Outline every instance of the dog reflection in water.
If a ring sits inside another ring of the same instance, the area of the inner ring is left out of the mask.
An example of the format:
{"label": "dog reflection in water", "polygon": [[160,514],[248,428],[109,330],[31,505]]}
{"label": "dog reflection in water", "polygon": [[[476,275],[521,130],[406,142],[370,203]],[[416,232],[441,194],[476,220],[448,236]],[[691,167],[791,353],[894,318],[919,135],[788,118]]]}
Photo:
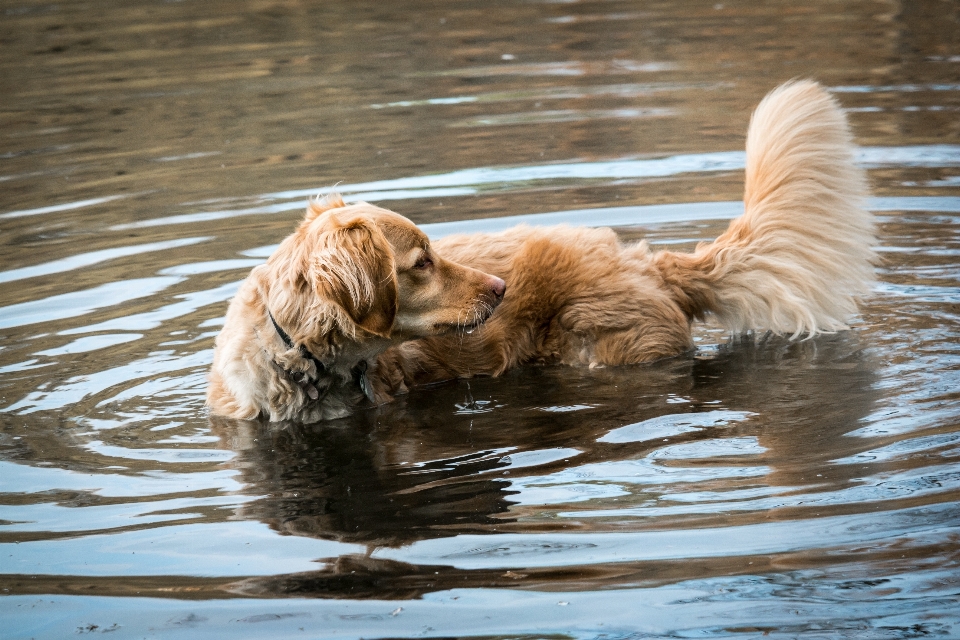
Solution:
{"label": "dog reflection in water", "polygon": [[[444,557],[423,566],[385,560],[375,549],[406,546],[424,540],[468,534],[605,531],[612,517],[620,529],[629,521],[648,524],[658,517],[678,527],[664,494],[747,490],[762,497],[755,503],[737,498],[737,517],[746,522],[798,518],[798,508],[768,509],[768,496],[795,496],[803,486],[823,499],[862,484],[863,465],[837,465],[830,461],[863,451],[864,439],[849,437],[875,409],[878,397],[876,363],[852,331],[816,341],[790,341],[784,338],[746,339],[709,357],[673,359],[630,369],[525,368],[502,377],[450,384],[338,420],[306,425],[210,418],[221,447],[237,452],[231,463],[252,499],[241,503],[232,517],[263,522],[279,533],[360,545],[356,553],[345,553],[304,573],[248,579],[233,588],[247,594],[312,594],[336,597],[414,597],[437,589],[552,584],[570,578],[569,567],[513,570],[525,577],[507,576],[503,570],[457,570]],[[692,572],[677,578],[736,574],[747,570],[740,555],[674,566]],[[589,578],[578,569],[576,577],[601,586],[607,574],[615,585],[633,570],[639,579],[651,573],[650,564],[615,563],[591,567]],[[699,517],[729,522],[728,501],[696,503]],[[655,435],[634,431],[635,437],[611,439],[608,435],[647,421],[659,424]],[[593,409],[560,413],[536,409],[570,402],[571,397]],[[468,396],[491,401],[486,412],[456,410]],[[712,413],[740,413],[741,419],[712,425],[701,418]],[[704,459],[662,455],[693,446]],[[752,442],[746,450],[731,450],[722,443]],[[681,426],[671,435],[662,428],[673,419]],[[690,502],[676,508],[687,519]],[[706,483],[690,482],[708,470]],[[683,427],[686,416],[698,427]]]}
{"label": "dog reflection in water", "polygon": [[[433,448],[421,446],[424,439],[419,422],[406,412],[391,410],[389,417],[380,411],[380,420],[390,423],[389,427],[378,426],[368,412],[360,412],[346,419],[305,425],[292,422],[272,423],[211,417],[211,429],[221,440],[221,446],[237,452],[236,466],[241,469],[242,479],[259,499],[242,507],[242,518],[261,520],[282,534],[331,539],[375,546],[398,546],[417,539],[443,536],[450,526],[466,532],[499,522],[497,516],[508,511],[503,479],[483,473],[498,469],[500,456],[478,456],[476,462],[464,461],[456,470],[396,462],[401,458],[414,461],[429,457],[432,451],[466,451],[459,429],[450,438],[434,438]],[[481,475],[447,484],[441,482],[446,476]]]}

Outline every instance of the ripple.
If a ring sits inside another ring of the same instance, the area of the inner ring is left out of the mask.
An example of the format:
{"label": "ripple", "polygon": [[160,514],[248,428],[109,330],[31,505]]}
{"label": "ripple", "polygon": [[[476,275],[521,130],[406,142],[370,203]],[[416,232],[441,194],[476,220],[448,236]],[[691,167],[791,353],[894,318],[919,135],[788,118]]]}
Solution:
{"label": "ripple", "polygon": [[314,570],[318,568],[317,559],[364,552],[364,546],[292,536],[277,536],[267,525],[257,522],[239,521],[226,523],[182,524],[144,530],[85,536],[71,539],[0,544],[5,573],[90,576],[170,576],[251,576]]}
{"label": "ripple", "polygon": [[595,408],[595,405],[585,404],[572,404],[570,405],[555,405],[549,406],[533,407],[532,410],[550,413],[567,413],[585,410]]}
{"label": "ripple", "polygon": [[589,110],[550,110],[522,112],[482,116],[461,120],[451,124],[452,127],[478,127],[541,124],[592,121],[602,119],[639,119],[671,117],[678,115],[675,110],[664,108],[621,108],[623,109]]}
{"label": "ripple", "polygon": [[511,484],[507,501],[518,506],[539,506],[558,505],[601,500],[605,500],[632,495],[620,485],[605,482],[587,483],[543,484],[521,480]]}
{"label": "ripple", "polygon": [[[912,457],[922,454],[927,455],[936,454],[932,451],[960,443],[960,433],[951,433],[911,438],[850,456],[831,461],[835,464],[861,464],[869,462],[881,462]],[[959,455],[957,447],[953,448],[947,451],[940,452],[940,456],[953,455]]]}
{"label": "ripple", "polygon": [[171,275],[186,276],[235,270],[245,270],[250,269],[263,263],[263,260],[255,259],[227,259],[223,260],[218,260],[184,264],[166,268],[160,271],[160,275]]}
{"label": "ripple", "polygon": [[423,106],[437,106],[479,103],[490,103],[520,101],[551,100],[564,100],[604,96],[631,97],[649,96],[660,93],[693,90],[714,90],[720,88],[728,88],[732,85],[721,83],[649,83],[641,84],[628,84],[529,88],[452,97],[402,101],[370,105],[372,109],[405,108]]}
{"label": "ripple", "polygon": [[[703,202],[661,205],[647,205],[585,209],[438,223],[422,224],[418,226],[434,240],[455,233],[495,233],[520,224],[535,226],[549,226],[564,224],[598,227],[625,227],[669,223],[714,220],[729,220],[744,214],[743,202]],[[960,212],[960,197],[887,197],[870,199],[867,206],[874,211],[933,211]]]}
{"label": "ripple", "polygon": [[[207,222],[250,215],[274,214],[305,209],[304,201],[267,205],[242,209],[202,212],[172,216],[115,225],[109,230],[118,231],[172,225]],[[349,203],[360,201],[381,201],[428,198],[464,196],[474,195],[477,191],[467,188],[441,188],[439,189],[404,190],[387,190],[373,191],[350,194],[344,190],[344,200]],[[307,198],[315,196],[323,189],[315,189],[308,192],[302,197]]]}
{"label": "ripple", "polygon": [[622,533],[546,533],[467,535],[431,540],[422,540],[400,549],[377,549],[372,557],[417,564],[450,564],[463,570],[526,568],[558,566],[581,566],[602,563],[701,558],[793,552],[808,549],[839,548],[848,545],[901,545],[934,539],[945,540],[950,534],[960,513],[956,505],[946,504],[921,508],[852,515],[824,517],[810,520],[771,522],[741,526],[663,531],[637,531]]}
{"label": "ripple", "polygon": [[236,456],[236,452],[217,449],[158,448],[135,448],[107,445],[100,441],[93,441],[86,444],[83,448],[102,456],[134,460],[146,460],[171,463],[203,463],[214,462],[218,463],[231,460]]}
{"label": "ripple", "polygon": [[[715,495],[706,494],[710,499],[704,503],[698,502],[703,492],[678,492],[664,491],[657,501],[639,506],[614,509],[600,508],[587,511],[568,511],[557,515],[569,518],[615,518],[621,520],[628,517],[642,518],[673,517],[685,515],[743,512],[768,513],[773,510],[789,508],[815,509],[843,505],[849,506],[871,504],[891,506],[898,500],[915,499],[951,493],[960,489],[960,465],[952,464],[855,479],[858,485],[830,490],[797,492],[795,488],[782,488],[782,493],[771,491],[774,495],[745,500],[740,492],[719,492]],[[815,523],[820,518],[808,518],[808,522]],[[670,505],[678,501],[681,505]]]}
{"label": "ripple", "polygon": [[100,334],[102,335],[89,336],[78,339],[59,347],[36,352],[37,356],[55,357],[63,355],[82,353],[98,350],[137,340],[142,338],[144,334]]}
{"label": "ripple", "polygon": [[440,223],[429,223],[418,226],[432,239],[438,239],[452,234],[495,233],[522,224],[533,226],[550,226],[564,224],[589,226],[620,227],[687,221],[732,219],[743,214],[743,202],[715,202],[711,203],[701,203],[612,207],[489,218]]}
{"label": "ripple", "polygon": [[686,443],[672,445],[660,448],[650,454],[650,459],[678,460],[711,458],[718,457],[759,455],[768,450],[759,444],[759,439],[753,435],[745,437],[709,439]]}
{"label": "ripple", "polygon": [[645,62],[630,60],[615,60],[607,62],[586,62],[574,61],[493,65],[446,70],[435,72],[422,72],[415,75],[454,76],[476,78],[499,76],[581,76],[626,73],[652,73],[672,70],[677,68],[676,63],[658,62]]}
{"label": "ripple", "polygon": [[71,335],[101,331],[147,331],[159,327],[166,321],[187,315],[209,305],[227,301],[234,296],[242,283],[241,281],[227,283],[212,289],[198,291],[177,295],[180,301],[166,305],[154,310],[120,317],[95,324],[71,328],[60,331],[58,335]]}
{"label": "ripple", "polygon": [[911,298],[918,301],[944,303],[960,303],[960,289],[953,287],[912,284],[903,285],[885,282],[880,282],[874,286],[874,291],[883,294]]}
{"label": "ripple", "polygon": [[[771,469],[765,466],[669,466],[658,463],[657,458],[670,459],[670,452],[656,456],[652,455],[640,460],[620,460],[592,463],[571,467],[546,475],[532,476],[511,480],[511,488],[521,489],[532,486],[562,486],[580,484],[584,482],[618,485],[641,485],[664,486],[676,483],[694,483],[727,479],[762,477],[770,473]],[[697,457],[726,456],[730,450],[718,445],[712,452],[708,449],[693,450]],[[677,456],[681,455],[686,450],[678,449]]]}
{"label": "ripple", "polygon": [[149,524],[168,523],[206,518],[202,510],[212,508],[236,507],[255,498],[246,496],[216,496],[183,498],[103,505],[85,505],[81,508],[46,503],[12,506],[0,505],[0,522],[5,521],[10,524],[0,524],[0,534],[31,532],[46,533],[82,533],[138,527]]}
{"label": "ripple", "polygon": [[192,245],[211,240],[211,237],[197,237],[114,248],[81,254],[37,265],[4,271],[0,271],[0,283],[70,271],[118,258]]}
{"label": "ripple", "polygon": [[238,477],[239,471],[228,469],[202,472],[178,473],[160,470],[145,471],[136,473],[96,472],[86,472],[50,467],[39,467],[0,460],[0,491],[4,494],[27,494],[57,491],[81,491],[104,497],[150,497],[164,494],[216,490],[231,492],[239,491],[243,486]]}
{"label": "ripple", "polygon": [[[566,180],[615,179],[649,177],[661,177],[693,172],[730,171],[744,168],[745,152],[738,151],[720,152],[675,155],[663,158],[641,159],[630,158],[595,162],[568,162],[551,164],[510,167],[481,167],[437,174],[363,183],[338,185],[338,190],[343,193],[352,194],[389,190],[417,190],[444,187],[456,187],[490,185],[504,185],[545,180]],[[306,198],[316,194],[316,189],[265,193],[262,198]]]}
{"label": "ripple", "polygon": [[619,443],[640,442],[664,439],[674,436],[710,427],[721,426],[726,426],[734,422],[741,422],[756,414],[748,412],[742,412],[722,410],[715,410],[701,413],[674,414],[661,416],[615,429],[597,439],[598,442]]}
{"label": "ripple", "polygon": [[95,198],[71,202],[31,209],[14,211],[0,214],[0,219],[7,218],[13,218],[54,213],[73,210],[97,205],[125,198],[131,197],[131,194],[122,194]]}
{"label": "ripple", "polygon": [[960,84],[900,84],[898,85],[851,85],[830,87],[829,90],[835,93],[879,93],[883,92],[894,93],[911,93],[927,91],[941,92],[945,91],[949,92],[960,91]]}
{"label": "ripple", "polygon": [[0,329],[38,324],[85,315],[100,309],[117,305],[133,300],[151,296],[182,281],[180,277],[151,277],[112,282],[94,288],[57,295],[38,300],[0,307]]}
{"label": "ripple", "polygon": [[[4,408],[0,411],[23,415],[40,411],[61,409],[81,401],[86,398],[96,396],[111,388],[129,386],[131,381],[156,378],[163,373],[201,368],[206,369],[212,361],[212,350],[205,350],[182,356],[170,351],[154,353],[145,358],[126,363],[97,372],[71,378],[49,389],[32,391],[24,398]],[[151,391],[156,391],[158,384],[166,388],[183,389],[191,386],[196,383],[188,378],[176,377],[169,380],[149,383]]]}
{"label": "ripple", "polygon": [[[498,462],[512,469],[516,469],[543,465],[562,460],[565,461],[583,453],[579,449],[559,447],[555,448],[532,451],[513,452],[501,458]],[[503,469],[503,467],[496,469],[499,470]]]}

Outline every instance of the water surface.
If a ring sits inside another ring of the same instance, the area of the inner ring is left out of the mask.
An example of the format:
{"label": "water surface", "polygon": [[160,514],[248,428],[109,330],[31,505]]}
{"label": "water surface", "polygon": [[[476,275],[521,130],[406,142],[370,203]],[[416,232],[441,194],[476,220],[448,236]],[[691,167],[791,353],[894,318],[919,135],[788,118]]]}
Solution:
{"label": "water surface", "polygon": [[[960,48],[957,6],[933,0],[905,3],[838,3],[484,2],[245,3],[195,2],[7,3],[2,11],[0,174],[0,589],[5,638],[59,638],[107,632],[114,637],[468,637],[526,638],[729,637],[894,638],[960,635]],[[600,369],[526,367],[502,377],[438,385],[341,421],[305,426],[229,421],[208,416],[203,401],[214,336],[239,282],[294,228],[308,197],[337,187],[347,199],[376,202],[409,216],[434,237],[525,223],[611,225],[624,237],[680,250],[717,236],[742,209],[743,137],[751,110],[769,89],[793,77],[813,77],[831,89],[851,118],[880,226],[879,282],[849,331],[796,343],[765,334],[731,337],[711,325],[697,328],[695,352],[648,366]]]}

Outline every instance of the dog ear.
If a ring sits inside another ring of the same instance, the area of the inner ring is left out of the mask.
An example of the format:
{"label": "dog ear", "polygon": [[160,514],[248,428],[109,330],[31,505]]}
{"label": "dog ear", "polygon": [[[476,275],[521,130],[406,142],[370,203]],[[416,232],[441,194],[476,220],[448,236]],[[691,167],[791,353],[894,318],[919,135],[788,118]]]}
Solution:
{"label": "dog ear", "polygon": [[398,310],[398,286],[392,249],[385,237],[369,219],[359,216],[345,220],[330,219],[331,228],[323,235],[311,268],[318,295],[339,304],[354,324],[365,331],[383,337],[389,337]]}
{"label": "dog ear", "polygon": [[305,221],[310,221],[329,210],[341,208],[347,206],[339,193],[334,192],[322,197],[311,198],[308,202],[305,217]]}

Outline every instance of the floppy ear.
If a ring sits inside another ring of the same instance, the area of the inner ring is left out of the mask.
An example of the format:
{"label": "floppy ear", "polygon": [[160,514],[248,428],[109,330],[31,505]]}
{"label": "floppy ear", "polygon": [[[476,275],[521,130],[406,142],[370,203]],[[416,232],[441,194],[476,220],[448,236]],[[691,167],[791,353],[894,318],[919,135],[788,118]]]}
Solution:
{"label": "floppy ear", "polygon": [[384,236],[371,221],[362,217],[355,217],[344,221],[334,218],[330,220],[332,228],[323,234],[311,268],[318,295],[334,302],[343,308],[355,325],[368,332],[383,337],[389,337],[397,312],[398,304],[398,286],[392,249]]}

